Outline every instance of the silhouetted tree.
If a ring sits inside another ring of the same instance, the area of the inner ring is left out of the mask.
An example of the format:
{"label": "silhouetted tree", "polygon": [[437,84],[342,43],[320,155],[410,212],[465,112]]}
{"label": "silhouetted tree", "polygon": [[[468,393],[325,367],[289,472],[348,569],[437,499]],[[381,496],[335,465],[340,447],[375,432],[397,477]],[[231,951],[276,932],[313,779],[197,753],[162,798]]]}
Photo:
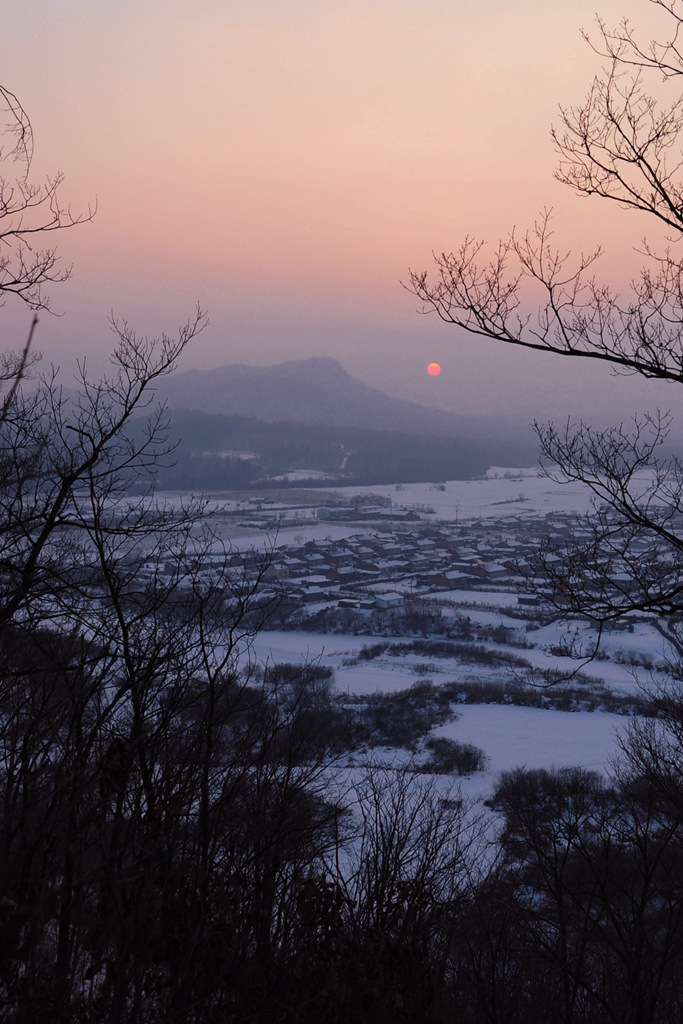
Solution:
{"label": "silhouetted tree", "polygon": [[9,294],[16,295],[32,309],[49,309],[49,299],[44,290],[46,285],[65,281],[71,274],[70,268],[61,266],[56,247],[44,244],[48,234],[83,223],[94,216],[92,207],[81,213],[74,213],[69,204],[62,201],[60,193],[63,177],[61,172],[47,178],[41,185],[31,181],[31,168],[34,150],[33,130],[28,115],[14,93],[0,84],[0,133],[2,137],[0,183],[0,301]]}
{"label": "silhouetted tree", "polygon": [[[604,63],[582,104],[561,110],[561,124],[552,134],[561,158],[556,177],[582,196],[597,196],[649,215],[672,232],[672,246],[660,254],[645,243],[646,263],[625,297],[595,277],[600,250],[576,260],[555,248],[547,211],[524,236],[514,233],[489,254],[482,243],[468,237],[457,250],[436,257],[436,277],[426,272],[411,272],[410,287],[429,311],[463,330],[511,345],[602,363],[648,378],[683,383],[683,260],[675,251],[683,226],[683,181],[680,156],[683,125],[683,99],[678,92],[668,103],[647,91],[648,79],[660,94],[675,90],[683,65],[678,39],[683,21],[681,0],[650,0],[669,20],[666,41],[641,44],[626,19],[613,32],[599,19],[597,42],[585,37]],[[559,609],[587,613],[601,625],[634,610],[649,611],[664,618],[673,642],[683,639],[677,615],[682,606],[681,573],[683,545],[683,467],[678,459],[661,455],[670,417],[657,414],[636,419],[633,424],[600,431],[582,423],[536,425],[547,473],[563,481],[583,481],[592,492],[594,508],[585,525],[591,539],[557,550],[548,544],[529,569],[529,578],[543,572]],[[536,315],[525,311],[531,303],[527,290],[543,295]]]}
{"label": "silhouetted tree", "polygon": [[[112,321],[117,340],[108,376],[93,381],[82,367],[75,394],[66,396],[53,375],[39,375],[31,356],[32,335],[20,353],[5,356],[0,374],[0,1015],[19,1022],[247,1019],[284,951],[289,895],[330,844],[336,811],[323,796],[323,747],[311,734],[317,695],[301,683],[252,679],[247,646],[268,610],[256,596],[267,557],[237,567],[211,526],[205,501],[167,502],[154,498],[154,473],[173,453],[163,407],[153,405],[155,385],[206,323],[200,309],[174,338],[140,339],[125,322]],[[44,232],[79,223],[58,201],[59,176],[42,188],[28,184],[33,136],[24,110],[9,90],[0,90],[9,117],[4,162],[20,166],[18,183],[0,182],[0,231],[6,255],[0,263],[0,292],[14,293],[34,308],[46,307],[43,284],[64,279],[54,249],[37,249]],[[144,430],[133,420],[146,413]]]}
{"label": "silhouetted tree", "polygon": [[[683,761],[680,666],[673,663],[670,682],[651,695],[659,716],[632,724],[611,786],[586,772],[518,772],[503,777],[495,799],[506,820],[501,839],[503,857],[480,890],[471,921],[478,922],[465,960],[478,1020],[670,1021],[682,1013],[683,893],[680,886]],[[648,215],[670,232],[670,247],[660,253],[644,242],[645,266],[625,297],[595,277],[601,249],[577,259],[555,248],[548,212],[526,234],[513,233],[492,252],[470,237],[454,251],[436,256],[436,273],[411,272],[410,287],[429,311],[464,331],[512,345],[601,363],[648,378],[683,383],[683,260],[677,250],[683,229],[683,185],[681,155],[683,105],[680,90],[667,100],[683,72],[679,39],[683,23],[681,0],[651,0],[669,24],[664,42],[641,43],[626,19],[612,31],[599,19],[597,41],[584,36],[604,63],[581,105],[564,109],[553,137],[561,158],[556,177],[582,196],[597,196]],[[599,430],[583,423],[537,425],[543,464],[554,480],[584,482],[592,493],[593,507],[578,541],[543,546],[526,570],[530,587],[542,580],[559,612],[589,616],[601,629],[634,610],[648,612],[680,656],[683,651],[683,463],[662,454],[671,418],[659,413],[636,418],[631,425]],[[498,894],[508,892],[514,919],[502,913]],[[542,296],[538,314],[529,313],[531,291]],[[574,654],[594,656],[597,646]]]}

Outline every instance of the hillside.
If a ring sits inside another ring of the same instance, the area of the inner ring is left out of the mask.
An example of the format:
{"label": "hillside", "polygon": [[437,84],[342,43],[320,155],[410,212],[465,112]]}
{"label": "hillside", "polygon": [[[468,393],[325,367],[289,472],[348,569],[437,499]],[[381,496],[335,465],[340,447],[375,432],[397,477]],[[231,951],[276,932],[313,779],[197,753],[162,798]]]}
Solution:
{"label": "hillside", "polygon": [[159,392],[173,409],[195,410],[227,416],[245,416],[268,422],[296,422],[331,427],[351,427],[368,430],[455,438],[500,439],[524,444],[531,454],[535,451],[534,440],[527,423],[521,421],[516,424],[489,416],[467,417],[392,397],[353,378],[334,358],[316,357],[264,367],[235,364],[204,370],[193,369],[175,374],[165,380]]}
{"label": "hillside", "polygon": [[372,484],[470,478],[484,474],[490,465],[532,465],[536,458],[536,441],[528,425],[481,417],[466,417],[391,397],[349,375],[336,360],[322,356],[262,368],[236,364],[207,371],[189,370],[165,379],[157,394],[168,403],[172,438],[180,440],[175,465],[158,471],[157,482],[161,488],[225,489],[262,486],[285,486],[302,479],[323,484]]}
{"label": "hillside", "polygon": [[175,465],[157,469],[157,484],[163,489],[185,488],[215,490],[261,486],[287,486],[303,479],[313,484],[373,484],[471,478],[483,475],[491,464],[518,464],[524,452],[516,445],[484,439],[436,437],[387,431],[373,431],[352,427],[325,427],[299,423],[267,423],[252,417],[214,415],[173,409],[170,414],[170,434],[182,440],[175,454]]}

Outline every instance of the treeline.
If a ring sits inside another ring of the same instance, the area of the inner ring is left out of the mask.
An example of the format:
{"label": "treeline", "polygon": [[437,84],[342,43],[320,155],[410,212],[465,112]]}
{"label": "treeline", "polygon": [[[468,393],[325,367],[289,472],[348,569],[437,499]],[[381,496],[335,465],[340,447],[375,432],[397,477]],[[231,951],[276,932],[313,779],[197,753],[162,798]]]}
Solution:
{"label": "treeline", "polygon": [[[505,772],[491,801],[501,823],[496,836],[492,820],[409,764],[403,767],[375,764],[367,753],[352,773],[334,766],[344,740],[330,714],[328,682],[311,667],[246,680],[225,672],[212,679],[181,671],[177,648],[162,670],[162,648],[155,649],[155,666],[135,647],[138,672],[131,686],[113,676],[105,651],[56,635],[39,635],[33,644],[6,630],[2,674],[2,902],[0,906],[0,1017],[16,1022],[182,1022],[240,1024],[369,1024],[373,1022],[570,1022],[574,1024],[675,1024],[683,1013],[683,802],[679,696],[662,700],[660,723],[634,728],[619,772],[609,781],[583,769]],[[424,771],[473,771],[480,767],[476,750],[431,740]],[[387,701],[371,701],[368,720],[384,733],[393,709]]]}
{"label": "treeline", "polygon": [[[296,422],[269,423],[241,416],[212,415],[174,409],[170,414],[170,434],[182,440],[174,455],[174,464],[158,468],[157,479],[160,488],[230,489],[245,488],[266,482],[272,487],[272,478],[303,469],[329,474],[339,484],[376,484],[470,478],[483,475],[490,465],[534,458],[530,448],[516,449],[503,440],[500,444],[471,438],[456,439],[353,428],[315,426]],[[257,458],[242,457],[249,452]],[[327,479],[320,482],[329,486],[331,481]]]}

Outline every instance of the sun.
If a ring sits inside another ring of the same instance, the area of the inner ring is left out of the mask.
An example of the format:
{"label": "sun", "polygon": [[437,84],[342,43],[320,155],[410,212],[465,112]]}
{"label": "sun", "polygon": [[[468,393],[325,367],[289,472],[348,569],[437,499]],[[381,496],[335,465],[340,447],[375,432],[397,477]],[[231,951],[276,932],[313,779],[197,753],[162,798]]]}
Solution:
{"label": "sun", "polygon": [[430,376],[437,376],[441,373],[442,367],[438,362],[430,362],[427,367],[427,371]]}

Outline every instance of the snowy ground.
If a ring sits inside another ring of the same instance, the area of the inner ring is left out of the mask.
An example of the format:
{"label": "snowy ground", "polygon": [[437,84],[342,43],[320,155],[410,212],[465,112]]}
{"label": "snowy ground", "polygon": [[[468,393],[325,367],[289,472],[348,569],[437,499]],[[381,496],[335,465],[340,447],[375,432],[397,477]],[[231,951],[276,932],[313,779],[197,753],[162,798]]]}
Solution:
{"label": "snowy ground", "polygon": [[581,712],[567,713],[559,711],[494,705],[469,705],[459,709],[459,716],[456,721],[433,730],[433,735],[450,737],[483,748],[489,759],[488,771],[461,780],[463,792],[472,798],[483,799],[490,795],[500,772],[520,766],[528,768],[542,768],[578,766],[602,772],[607,771],[618,750],[617,735],[625,730],[627,723],[623,716],[599,712]]}
{"label": "snowy ground", "polygon": [[[464,790],[474,796],[489,794],[497,773],[520,764],[528,767],[576,765],[605,770],[617,749],[616,730],[626,727],[626,717],[601,711],[559,711],[498,704],[457,705],[458,720],[433,731],[483,748],[489,759],[489,770],[463,782]],[[509,682],[515,670],[512,666],[489,667],[449,658],[386,654],[370,660],[357,658],[363,645],[409,642],[411,637],[263,631],[254,640],[253,654],[260,662],[318,662],[333,669],[338,692],[357,695],[406,689],[427,677],[434,682],[473,680]],[[579,484],[561,485],[532,469],[493,468],[483,480],[347,488],[325,493],[324,500],[331,503],[335,494],[344,502],[359,494],[389,497],[394,506],[419,510],[424,518],[418,527],[441,520],[451,522],[560,513],[588,513],[591,494]],[[536,669],[559,669],[568,674],[581,666],[562,652],[569,647],[591,653],[595,636],[586,625],[557,621],[540,627],[511,613],[519,610],[517,593],[454,590],[429,595],[443,607],[444,615],[465,615],[477,627],[506,627],[531,647],[511,647],[485,642],[487,648],[523,657]],[[648,683],[649,667],[661,668],[667,653],[665,642],[652,623],[633,621],[632,632],[616,631],[603,637],[602,650],[608,657],[586,663],[584,671],[618,693],[635,693],[641,684]],[[222,539],[241,550],[327,539],[333,540],[376,529],[376,525],[315,520],[315,492],[308,492],[312,504],[289,508],[287,491],[264,508],[264,513],[286,508],[297,522],[274,533],[219,517],[217,521]],[[229,501],[228,507],[249,514],[256,503]],[[396,579],[389,589],[411,588],[411,582]]]}
{"label": "snowy ground", "polygon": [[498,476],[492,475],[483,480],[450,481],[441,486],[427,483],[361,487],[336,490],[342,497],[350,497],[355,494],[375,494],[390,498],[394,504],[409,508],[430,507],[434,510],[434,518],[449,521],[469,519],[498,518],[513,515],[541,515],[551,512],[585,512],[589,506],[590,495],[587,488],[579,484],[561,485],[541,475],[537,470],[491,469],[488,474],[511,474]]}
{"label": "snowy ground", "polygon": [[[430,735],[449,737],[481,747],[490,761],[487,771],[462,780],[463,791],[477,800],[491,794],[498,773],[516,766],[541,767],[577,765],[601,771],[606,770],[617,751],[617,731],[626,728],[628,718],[605,712],[568,712],[495,704],[469,705],[456,705],[457,720],[436,728]],[[426,661],[418,655],[407,655],[399,658],[381,657],[367,661],[354,658],[363,645],[372,646],[380,641],[401,642],[400,638],[264,631],[255,639],[254,652],[259,659],[280,662],[318,661],[334,670],[337,690],[354,695],[378,692],[386,693],[407,688],[425,678],[416,672],[416,665]],[[448,659],[434,659],[429,676],[437,686],[441,680],[477,675],[473,670]],[[634,681],[623,666],[599,663],[600,673],[607,666],[614,682],[633,687]],[[489,679],[506,670],[481,669],[482,677]],[[542,659],[543,651],[519,651]]]}
{"label": "snowy ground", "polygon": [[[510,469],[493,467],[486,478],[475,480],[449,481],[443,484],[417,483],[328,489],[318,498],[315,491],[308,491],[310,504],[298,505],[293,509],[291,503],[300,501],[296,493],[282,492],[282,497],[263,506],[262,512],[277,516],[278,512],[285,511],[299,520],[296,525],[265,531],[257,527],[240,526],[228,521],[220,523],[220,535],[240,551],[253,545],[259,549],[270,542],[276,545],[289,544],[299,534],[306,540],[343,538],[360,532],[358,522],[340,523],[316,520],[314,508],[323,501],[329,503],[336,497],[343,504],[358,495],[375,495],[390,499],[395,507],[431,511],[425,518],[425,522],[450,521],[542,515],[552,512],[587,512],[590,506],[590,495],[588,489],[578,484],[561,485],[547,478],[534,468]],[[209,500],[208,507],[216,512],[223,509],[257,517],[256,503],[229,498]],[[187,502],[189,496],[160,491],[158,500],[176,505]]]}

